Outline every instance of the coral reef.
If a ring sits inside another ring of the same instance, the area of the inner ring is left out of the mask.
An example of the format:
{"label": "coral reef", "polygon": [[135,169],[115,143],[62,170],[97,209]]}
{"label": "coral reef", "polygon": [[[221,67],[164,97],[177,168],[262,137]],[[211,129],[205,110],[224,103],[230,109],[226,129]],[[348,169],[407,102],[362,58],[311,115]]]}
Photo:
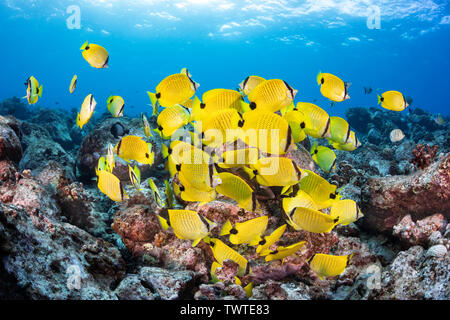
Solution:
{"label": "coral reef", "polygon": [[415,158],[410,161],[418,168],[422,170],[430,165],[433,161],[436,155],[439,148],[437,145],[432,146],[426,145],[418,144],[414,150],[412,152]]}
{"label": "coral reef", "polygon": [[444,155],[442,153],[440,159],[423,171],[419,171],[411,175],[405,176],[390,176],[379,178],[373,178],[369,179],[363,189],[363,199],[361,202],[361,208],[365,214],[363,222],[366,227],[380,231],[388,231],[398,224],[402,218],[408,214],[415,220],[424,218],[430,214],[441,213],[448,219],[450,218],[450,154]]}
{"label": "coral reef", "polygon": [[[216,275],[222,282],[211,283],[210,268],[214,259],[209,246],[203,241],[193,248],[191,241],[178,239],[171,230],[165,231],[161,226],[158,216],[168,217],[166,210],[158,208],[144,179],[151,176],[162,191],[165,177],[161,155],[161,141],[157,135],[152,139],[156,163],[151,167],[141,167],[142,178],[141,191],[125,186],[130,198],[122,203],[115,203],[102,194],[91,180],[99,156],[106,154],[107,143],[115,144],[120,140],[111,134],[110,127],[120,121],[133,134],[144,137],[138,119],[112,119],[107,114],[96,117],[81,131],[73,125],[76,113],[66,114],[57,110],[37,109],[32,114],[17,97],[0,103],[0,146],[0,299],[111,299],[134,300],[176,299],[223,300],[248,299],[242,285],[236,285],[237,264],[226,260]],[[255,254],[255,249],[244,245],[233,245],[234,249],[248,259],[252,272],[240,278],[243,285],[253,282],[253,299],[300,300],[329,299],[450,299],[449,285],[450,211],[450,136],[448,123],[441,125],[433,121],[432,115],[417,109],[409,113],[396,113],[375,108],[349,108],[346,117],[364,145],[352,152],[337,151],[337,169],[328,175],[315,166],[307,150],[301,145],[287,155],[301,167],[318,172],[339,187],[342,198],[357,200],[365,216],[355,224],[337,227],[328,234],[317,234],[295,230],[289,226],[281,239],[271,249],[305,240],[307,244],[298,252],[282,261],[266,262]],[[193,210],[216,223],[211,236],[218,237],[223,224],[229,219],[233,224],[263,215],[269,215],[268,234],[285,222],[285,215],[280,209],[280,198],[261,198],[261,211],[251,213],[242,209],[233,201],[225,197],[218,197],[215,201],[205,204],[179,202],[176,206]],[[320,280],[306,262],[316,252],[338,255],[354,254],[350,264],[340,276]],[[391,144],[388,133],[394,128],[401,128],[407,137],[400,142]],[[124,180],[128,179],[128,164],[119,161],[114,173]],[[426,145],[437,145],[440,150],[427,150]]]}

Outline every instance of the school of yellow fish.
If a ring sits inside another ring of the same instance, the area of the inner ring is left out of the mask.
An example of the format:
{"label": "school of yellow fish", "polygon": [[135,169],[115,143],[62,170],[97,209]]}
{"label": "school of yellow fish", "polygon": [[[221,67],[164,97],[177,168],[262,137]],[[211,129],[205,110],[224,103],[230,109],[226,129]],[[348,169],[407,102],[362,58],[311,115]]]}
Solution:
{"label": "school of yellow fish", "polygon": [[[326,173],[335,169],[336,155],[332,148],[351,152],[362,145],[344,118],[330,116],[325,110],[312,103],[304,102],[293,103],[298,91],[281,79],[267,79],[251,75],[239,84],[239,90],[217,88],[205,92],[200,99],[195,95],[199,86],[186,68],[179,73],[169,75],[156,86],[154,92],[147,92],[153,108],[152,116],[156,117],[157,128],[152,129],[146,116],[141,114],[142,129],[146,139],[131,135],[123,136],[117,144],[107,146],[107,154],[100,158],[96,170],[98,189],[114,201],[120,202],[129,198],[124,183],[113,174],[116,156],[129,163],[129,178],[133,187],[141,191],[141,176],[138,164],[151,166],[154,162],[153,146],[149,141],[154,132],[163,138],[162,153],[172,182],[165,180],[164,198],[153,179],[148,179],[148,186],[157,206],[166,209],[167,217],[158,216],[163,228],[172,230],[176,237],[192,241],[193,247],[202,241],[210,246],[215,259],[211,269],[212,281],[218,281],[215,273],[228,258],[240,266],[235,283],[242,284],[239,278],[252,272],[247,260],[231,246],[246,245],[255,248],[255,252],[266,261],[283,260],[301,250],[307,242],[303,241],[286,246],[276,245],[288,226],[294,229],[317,233],[328,233],[338,225],[347,225],[364,216],[355,201],[341,198],[336,186],[312,171],[300,167],[285,155],[308,137],[327,140],[329,147],[314,143],[310,151],[313,161]],[[214,200],[220,195],[233,199],[240,208],[250,212],[263,213],[258,193],[268,189],[278,198],[287,223],[274,230],[268,230],[269,217],[265,215],[234,224],[228,221],[222,226],[219,236],[229,241],[231,247],[218,238],[212,238],[212,231],[217,225],[195,211],[175,209],[177,198],[187,202],[198,202],[202,205]],[[352,255],[339,256],[317,253],[308,259],[309,267],[322,279],[343,273]],[[332,74],[319,72],[317,79],[321,94],[333,102],[341,102],[349,99],[349,84]],[[109,54],[104,47],[86,42],[81,48],[84,59],[96,69],[108,68]],[[396,111],[403,111],[409,105],[399,91],[387,91],[377,98],[383,108]],[[84,100],[75,121],[80,130],[89,122],[98,103],[90,93]],[[32,75],[26,82],[28,104],[35,104],[42,95],[42,87]],[[106,102],[107,108],[113,117],[123,117],[125,102],[121,96],[110,96]],[[74,74],[68,90],[73,95],[79,78]],[[251,297],[252,282],[243,287]]]}

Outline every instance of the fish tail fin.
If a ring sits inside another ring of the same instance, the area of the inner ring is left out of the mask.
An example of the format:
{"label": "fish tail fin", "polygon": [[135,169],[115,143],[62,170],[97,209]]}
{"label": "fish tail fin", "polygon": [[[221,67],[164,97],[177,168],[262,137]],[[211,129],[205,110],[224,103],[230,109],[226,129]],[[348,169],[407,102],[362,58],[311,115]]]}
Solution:
{"label": "fish tail fin", "polygon": [[382,101],[381,100],[381,96],[379,95],[377,95],[378,99],[378,103],[379,105]]}
{"label": "fish tail fin", "polygon": [[318,85],[321,85],[322,81],[322,73],[320,70],[317,76],[317,81]]}
{"label": "fish tail fin", "polygon": [[42,97],[43,87],[44,86],[40,85],[39,90],[38,96],[41,98]]}
{"label": "fish tail fin", "polygon": [[222,236],[230,234],[231,229],[233,228],[231,224],[230,220],[227,220],[223,226],[221,232],[220,231],[220,236]]}
{"label": "fish tail fin", "polygon": [[158,100],[155,93],[154,93],[147,91],[147,93],[151,102],[153,108],[153,112],[152,115],[157,116],[158,112],[157,102]]}
{"label": "fish tail fin", "polygon": [[80,50],[85,50],[88,46],[88,41],[86,41],[80,48]]}

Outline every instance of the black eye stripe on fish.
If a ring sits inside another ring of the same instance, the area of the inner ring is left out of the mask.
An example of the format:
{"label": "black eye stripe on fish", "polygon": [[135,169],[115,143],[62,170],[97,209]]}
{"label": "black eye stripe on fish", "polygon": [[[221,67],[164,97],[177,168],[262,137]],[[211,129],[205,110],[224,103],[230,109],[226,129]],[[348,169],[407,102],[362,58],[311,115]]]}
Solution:
{"label": "black eye stripe on fish", "polygon": [[106,59],[106,60],[102,67],[104,68],[104,67],[108,66],[109,60],[109,55]]}
{"label": "black eye stripe on fish", "polygon": [[208,167],[209,169],[210,185],[211,186],[213,186],[214,180],[214,164],[212,163],[210,163]]}
{"label": "black eye stripe on fish", "polygon": [[244,81],[243,83],[242,90],[245,90],[248,80],[249,80],[250,76],[248,76]]}
{"label": "black eye stripe on fish", "polygon": [[301,170],[300,170],[295,162],[292,162],[293,165],[296,172],[297,176],[300,181],[301,178]]}
{"label": "black eye stripe on fish", "polygon": [[330,170],[335,166],[336,162],[337,159],[335,158],[330,168]]}
{"label": "black eye stripe on fish", "polygon": [[121,197],[121,199],[124,200],[124,188],[122,183],[121,181],[119,182]]}
{"label": "black eye stripe on fish", "polygon": [[291,126],[288,125],[287,135],[287,139],[286,144],[284,151],[287,152],[292,142],[292,131]]}
{"label": "black eye stripe on fish", "polygon": [[203,215],[199,214],[198,215],[199,217],[202,222],[204,223],[208,230],[209,233],[210,230],[210,226],[208,222]]}
{"label": "black eye stripe on fish", "polygon": [[351,131],[351,129],[349,125],[348,127],[346,136],[345,143],[343,144],[347,144],[350,137]]}
{"label": "black eye stripe on fish", "polygon": [[330,125],[330,118],[328,118],[327,123],[325,127],[325,129],[322,135],[323,138],[327,133],[329,129]]}
{"label": "black eye stripe on fish", "polygon": [[289,216],[291,219],[296,210],[296,208],[292,209],[288,216]]}
{"label": "black eye stripe on fish", "polygon": [[121,139],[118,144],[117,147],[117,154],[119,155],[120,154],[120,150],[122,143],[122,139]]}
{"label": "black eye stripe on fish", "polygon": [[294,91],[292,87],[285,81],[283,80],[284,83],[288,89],[290,93],[292,98],[294,97]]}

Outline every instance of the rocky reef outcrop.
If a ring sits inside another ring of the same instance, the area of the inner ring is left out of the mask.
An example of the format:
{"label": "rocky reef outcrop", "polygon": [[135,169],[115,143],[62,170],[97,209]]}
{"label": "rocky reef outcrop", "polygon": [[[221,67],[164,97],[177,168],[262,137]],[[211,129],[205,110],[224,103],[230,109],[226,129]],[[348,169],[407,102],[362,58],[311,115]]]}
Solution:
{"label": "rocky reef outcrop", "polygon": [[[164,173],[159,138],[154,136],[155,165],[142,168],[141,192],[125,185],[130,198],[122,203],[114,203],[101,193],[91,181],[98,158],[106,153],[107,143],[115,144],[120,140],[111,134],[110,127],[119,121],[133,134],[144,137],[138,119],[114,119],[103,115],[92,120],[83,131],[75,130],[73,114],[40,110],[32,115],[20,115],[21,100],[11,99],[0,104],[0,166],[0,299],[120,299],[124,300],[187,299],[212,300],[248,299],[243,287],[235,283],[237,264],[227,260],[216,275],[221,282],[211,283],[210,269],[214,258],[209,245],[201,241],[195,248],[190,241],[178,239],[171,230],[163,230],[157,215],[167,217],[167,211],[156,206],[145,179],[151,176],[162,191]],[[243,286],[253,282],[252,300],[269,299],[285,300],[344,299],[450,299],[449,251],[450,247],[449,202],[449,125],[435,122],[432,115],[417,109],[410,113],[394,113],[375,108],[354,108],[347,111],[347,119],[364,145],[353,152],[337,151],[337,169],[329,174],[321,172],[303,147],[288,154],[300,167],[316,171],[341,188],[341,197],[356,200],[366,216],[354,224],[336,227],[331,233],[317,234],[295,230],[289,226],[277,245],[288,245],[301,241],[308,242],[301,250],[284,260],[267,262],[256,254],[254,248],[243,245],[232,246],[248,260],[252,271],[240,278]],[[229,219],[233,224],[263,215],[270,216],[267,233],[286,223],[285,215],[280,209],[280,198],[261,199],[261,212],[247,212],[225,196],[207,204],[177,203],[177,208],[191,209],[217,223],[211,235],[218,238],[222,225]],[[339,255],[353,254],[350,264],[340,276],[322,280],[309,268],[308,259],[318,252]],[[438,146],[435,157],[424,159],[423,163],[430,162],[422,168],[414,163],[417,144]],[[389,141],[389,132],[397,127],[405,132],[406,138],[397,144]],[[128,179],[128,164],[119,162],[116,173],[123,181]],[[12,113],[12,105],[17,106],[17,113]],[[228,244],[228,237],[219,237]]]}
{"label": "rocky reef outcrop", "polygon": [[379,178],[373,178],[369,179],[363,189],[363,193],[361,207],[365,214],[364,224],[373,229],[381,231],[391,230],[405,216],[409,214],[415,220],[422,219],[431,214],[442,213],[446,219],[450,219],[450,154],[442,155],[441,159],[430,166],[423,171],[419,171],[407,176],[390,176]]}
{"label": "rocky reef outcrop", "polygon": [[17,122],[12,118],[6,118],[0,115],[0,160],[10,160],[14,162],[19,162],[22,157],[22,149],[19,137],[20,137],[20,132],[17,127]]}

